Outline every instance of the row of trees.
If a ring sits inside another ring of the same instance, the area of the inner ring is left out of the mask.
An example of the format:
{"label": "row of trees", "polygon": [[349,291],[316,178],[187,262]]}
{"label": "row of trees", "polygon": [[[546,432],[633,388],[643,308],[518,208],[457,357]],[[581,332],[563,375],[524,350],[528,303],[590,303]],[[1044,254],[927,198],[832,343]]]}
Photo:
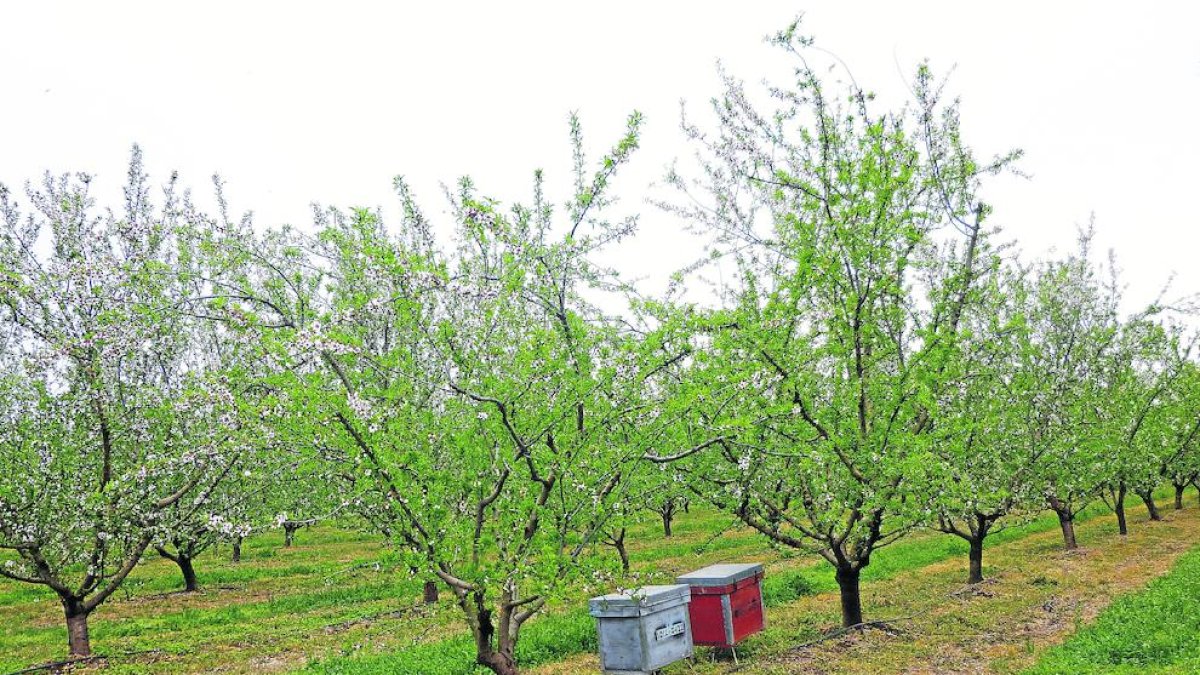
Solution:
{"label": "row of trees", "polygon": [[[280,526],[341,514],[385,536],[415,573],[450,590],[475,641],[477,661],[499,674],[516,673],[515,648],[524,624],[603,561],[598,545],[624,546],[624,525],[650,506],[666,526],[688,499],[710,501],[782,546],[816,552],[835,566],[845,626],[863,622],[858,579],[875,551],[921,526],[939,529],[970,541],[970,581],[981,580],[984,541],[997,529],[1047,507],[1059,515],[1067,547],[1074,547],[1073,519],[1091,500],[1107,499],[1125,528],[1123,505],[1129,493],[1144,499],[1166,478],[1181,492],[1200,472],[1200,376],[1189,338],[1161,302],[1124,317],[1115,267],[1093,261],[1090,232],[1071,256],[1027,265],[1001,243],[982,193],[984,181],[1017,160],[1016,152],[981,163],[962,140],[957,105],[922,66],[908,107],[883,111],[857,84],[829,84],[806,60],[810,41],[791,27],[773,40],[795,63],[795,81],[769,89],[768,111],[732,76],[714,103],[715,129],[684,123],[701,161],[696,177],[670,173],[675,192],[660,203],[710,240],[710,256],[680,276],[666,295],[648,299],[600,261],[617,246],[629,246],[638,219],[612,216],[611,184],[638,146],[641,116],[595,164],[587,161],[578,121],[571,119],[575,187],[564,205],[547,198],[538,172],[528,201],[505,204],[484,196],[465,178],[449,196],[454,242],[445,247],[402,178],[395,181],[402,221],[389,228],[376,210],[315,208],[315,230],[264,229],[228,216],[219,183],[217,217],[202,213],[170,179],[156,209],[136,150],[121,214],[95,211],[87,176],[47,178],[23,212],[6,188],[0,200],[0,576],[53,589],[63,604],[72,655],[88,655],[87,619],[150,550],[176,561],[194,586],[191,559],[219,538],[235,541],[274,518]],[[690,296],[710,266],[723,271],[709,298]]]}

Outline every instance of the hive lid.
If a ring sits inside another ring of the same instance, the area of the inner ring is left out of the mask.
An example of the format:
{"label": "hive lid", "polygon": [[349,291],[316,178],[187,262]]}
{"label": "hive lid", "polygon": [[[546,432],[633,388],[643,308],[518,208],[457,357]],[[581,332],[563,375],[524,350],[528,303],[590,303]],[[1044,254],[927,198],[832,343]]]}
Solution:
{"label": "hive lid", "polygon": [[595,597],[589,600],[589,613],[593,616],[615,616],[642,615],[658,611],[672,605],[684,604],[690,600],[690,587],[684,584],[674,584],[672,585],[650,585],[624,592]]}
{"label": "hive lid", "polygon": [[694,586],[717,586],[735,583],[749,577],[762,574],[763,568],[762,564],[756,563],[748,563],[744,564],[715,564],[677,577],[677,582]]}

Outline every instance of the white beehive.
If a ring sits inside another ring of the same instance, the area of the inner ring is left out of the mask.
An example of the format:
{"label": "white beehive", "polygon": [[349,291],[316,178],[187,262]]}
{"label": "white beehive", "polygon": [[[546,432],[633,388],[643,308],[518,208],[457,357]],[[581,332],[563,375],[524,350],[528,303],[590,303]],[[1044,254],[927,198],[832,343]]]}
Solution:
{"label": "white beehive", "polygon": [[603,671],[612,675],[647,675],[671,663],[692,656],[693,648],[688,609],[690,590],[687,585],[646,586],[626,593],[616,593],[593,598],[589,602],[589,613],[597,618],[601,664]]}

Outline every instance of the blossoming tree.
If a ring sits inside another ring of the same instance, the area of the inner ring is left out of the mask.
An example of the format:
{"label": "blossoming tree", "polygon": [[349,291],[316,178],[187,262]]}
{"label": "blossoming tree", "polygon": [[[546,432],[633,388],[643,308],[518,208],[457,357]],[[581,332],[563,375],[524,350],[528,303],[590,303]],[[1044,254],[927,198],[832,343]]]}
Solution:
{"label": "blossoming tree", "polygon": [[632,116],[627,133],[591,172],[587,169],[577,121],[572,121],[577,185],[565,208],[556,207],[543,195],[541,174],[535,175],[532,203],[506,206],[480,195],[468,179],[450,196],[457,246],[447,254],[438,246],[431,227],[402,181],[397,184],[404,216],[397,233],[389,232],[375,211],[319,210],[316,238],[278,232],[250,244],[252,232],[213,236],[229,258],[219,266],[228,271],[220,310],[239,317],[279,374],[267,383],[292,410],[289,425],[335,452],[356,488],[385,498],[386,512],[372,517],[415,567],[449,587],[474,638],[477,662],[500,674],[516,672],[516,647],[522,626],[558,594],[564,582],[589,568],[589,555],[622,493],[623,482],[664,424],[648,417],[643,384],[676,361],[599,307],[594,300],[605,293],[621,299],[623,283],[596,261],[599,252],[632,234],[636,220],[605,220],[609,182],[636,147],[640,116]]}
{"label": "blossoming tree", "polygon": [[926,500],[914,497],[928,462],[937,401],[960,343],[961,320],[992,260],[984,223],[991,209],[976,196],[983,176],[1001,170],[1013,156],[979,164],[961,140],[956,104],[942,104],[938,87],[925,67],[917,74],[915,108],[877,112],[871,96],[852,82],[843,89],[829,85],[809,62],[811,42],[792,26],[773,41],[793,59],[795,81],[767,92],[778,106],[764,113],[738,80],[726,76],[724,94],[712,104],[719,125],[713,133],[685,123],[699,150],[704,171],[694,182],[672,175],[672,182],[694,201],[668,206],[712,238],[715,265],[725,265],[721,306],[700,329],[692,376],[710,404],[702,424],[712,425],[720,444],[693,459],[703,467],[690,473],[706,482],[709,498],[778,544],[819,553],[834,567],[841,592],[842,620],[847,627],[863,622],[858,578],[877,549],[895,540],[925,517]]}
{"label": "blossoming tree", "polygon": [[235,397],[227,379],[193,348],[190,319],[183,310],[189,290],[178,274],[178,236],[185,207],[172,179],[165,187],[161,209],[152,208],[148,180],[135,147],[121,216],[98,214],[89,193],[90,176],[47,177],[40,188],[26,191],[33,210],[23,213],[7,188],[0,187],[0,331],[8,342],[0,364],[0,416],[0,577],[49,587],[63,605],[71,655],[89,655],[88,616],[120,587],[152,541],[171,536],[172,511],[198,511],[236,464],[239,451]]}

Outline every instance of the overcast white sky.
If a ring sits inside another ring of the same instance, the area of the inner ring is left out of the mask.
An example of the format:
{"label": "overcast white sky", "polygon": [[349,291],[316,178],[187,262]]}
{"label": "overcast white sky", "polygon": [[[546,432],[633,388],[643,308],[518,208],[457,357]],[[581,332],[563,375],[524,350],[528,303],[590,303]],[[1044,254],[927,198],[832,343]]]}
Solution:
{"label": "overcast white sky", "polygon": [[1134,302],[1146,301],[1174,271],[1178,292],[1200,290],[1200,208],[1200,2],[1136,2],[522,2],[373,3],[359,2],[7,2],[0,25],[0,180],[16,188],[47,170],[98,173],[99,195],[115,205],[131,143],[142,144],[151,173],[161,181],[174,168],[203,196],[214,171],[225,176],[235,211],[254,209],[258,224],[308,223],[309,202],[392,207],[391,176],[408,175],[431,214],[444,208],[438,185],[470,173],[485,193],[507,200],[527,198],[531,171],[542,166],[565,189],[569,164],[566,117],[578,110],[595,156],[617,138],[627,114],[636,107],[647,116],[642,149],[618,184],[627,210],[642,210],[644,231],[625,264],[630,273],[655,278],[685,262],[683,234],[641,199],[669,161],[690,154],[678,130],[678,101],[688,99],[695,116],[718,91],[715,61],[752,83],[784,64],[760,39],[803,11],[805,31],[848,63],[859,83],[887,97],[900,97],[917,62],[926,57],[940,73],[956,66],[950,89],[963,97],[964,132],[983,155],[1020,147],[1028,153],[1020,165],[1033,180],[1004,179],[988,194],[1007,233],[1030,256],[1071,246],[1077,227],[1095,213],[1102,246],[1116,248]]}

